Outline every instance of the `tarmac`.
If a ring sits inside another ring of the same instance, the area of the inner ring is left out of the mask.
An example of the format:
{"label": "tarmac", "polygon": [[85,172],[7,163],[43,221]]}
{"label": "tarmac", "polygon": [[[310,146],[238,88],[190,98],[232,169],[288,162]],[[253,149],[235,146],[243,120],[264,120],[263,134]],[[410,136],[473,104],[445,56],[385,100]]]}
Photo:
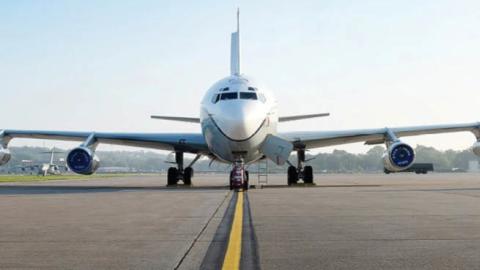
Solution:
{"label": "tarmac", "polygon": [[[266,187],[259,186],[246,192],[234,192],[227,189],[227,176],[196,173],[192,187],[165,187],[165,176],[135,176],[95,179],[0,184],[0,269],[215,269],[226,268],[227,256],[240,269],[478,269],[480,264],[480,174],[459,173],[418,175],[405,173],[392,175],[374,174],[316,174],[315,186],[286,187],[286,175],[270,175]],[[251,174],[251,183],[255,185],[256,175]]]}

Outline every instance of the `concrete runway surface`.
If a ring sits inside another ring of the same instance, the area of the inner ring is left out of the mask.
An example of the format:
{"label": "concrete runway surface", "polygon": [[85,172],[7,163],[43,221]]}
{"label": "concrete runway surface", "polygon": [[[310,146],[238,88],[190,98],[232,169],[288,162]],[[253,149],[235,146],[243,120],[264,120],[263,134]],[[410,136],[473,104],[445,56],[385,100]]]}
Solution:
{"label": "concrete runway surface", "polygon": [[[193,187],[165,187],[165,176],[134,176],[106,179],[57,181],[30,183],[0,183],[0,269],[218,269],[222,268],[260,269],[478,269],[480,265],[480,174],[459,174],[418,175],[410,174],[316,175],[316,187],[286,187],[286,175],[270,175],[268,187],[252,189],[247,192],[232,192],[226,188],[226,175],[196,174]],[[256,177],[253,173],[251,182],[255,183]]]}

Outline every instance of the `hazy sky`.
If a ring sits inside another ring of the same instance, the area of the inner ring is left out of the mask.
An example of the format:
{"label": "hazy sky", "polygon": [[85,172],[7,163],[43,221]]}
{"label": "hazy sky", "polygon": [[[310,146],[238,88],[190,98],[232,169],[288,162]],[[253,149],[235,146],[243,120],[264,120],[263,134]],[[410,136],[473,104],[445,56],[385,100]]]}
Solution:
{"label": "hazy sky", "polygon": [[[241,7],[242,72],[264,82],[278,97],[281,115],[330,112],[332,117],[281,124],[280,131],[301,130],[325,130],[467,122],[480,121],[479,75],[480,51],[480,1],[431,0],[417,1],[320,1],[22,1],[0,1],[0,90],[2,101],[0,107],[0,128],[66,130],[149,132],[200,132],[199,125],[151,120],[149,114],[198,116],[200,101],[206,89],[217,80],[229,74],[229,37],[235,26],[235,8]],[[441,149],[465,149],[474,142],[474,136],[468,133],[407,138],[405,142],[434,146]],[[359,152],[369,149],[360,143],[336,148]],[[16,140],[11,145],[43,145],[42,141]]]}

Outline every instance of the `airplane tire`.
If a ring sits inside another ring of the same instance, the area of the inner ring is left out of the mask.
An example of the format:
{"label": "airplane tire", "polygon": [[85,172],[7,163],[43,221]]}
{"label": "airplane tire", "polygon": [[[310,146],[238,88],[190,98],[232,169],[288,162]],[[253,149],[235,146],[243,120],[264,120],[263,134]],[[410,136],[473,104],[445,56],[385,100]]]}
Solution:
{"label": "airplane tire", "polygon": [[243,183],[243,190],[245,190],[245,191],[249,189],[249,178],[248,171],[245,171],[245,175]]}
{"label": "airplane tire", "polygon": [[304,171],[304,183],[308,184],[312,184],[313,182],[313,168],[310,166],[305,166]]}
{"label": "airplane tire", "polygon": [[173,167],[171,167],[168,169],[167,178],[167,185],[176,185],[177,183],[177,178],[178,172],[177,168]]}
{"label": "airplane tire", "polygon": [[249,189],[249,182],[248,181],[244,181],[243,186],[243,190],[245,190],[245,191]]}
{"label": "airplane tire", "polygon": [[288,169],[288,185],[296,184],[298,180],[298,174],[296,168],[293,166],[289,166]]}
{"label": "airplane tire", "polygon": [[185,185],[191,185],[192,181],[191,183],[191,179],[193,176],[193,168],[189,167],[187,167],[184,171],[184,180],[183,180]]}

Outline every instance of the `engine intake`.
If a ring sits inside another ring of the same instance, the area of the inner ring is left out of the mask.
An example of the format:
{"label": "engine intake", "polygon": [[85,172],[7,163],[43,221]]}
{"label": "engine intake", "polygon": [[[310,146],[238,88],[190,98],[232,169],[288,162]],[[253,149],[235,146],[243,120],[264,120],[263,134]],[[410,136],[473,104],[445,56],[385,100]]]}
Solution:
{"label": "engine intake", "polygon": [[8,163],[11,158],[11,154],[9,149],[6,149],[2,147],[0,147],[0,165],[4,165],[4,164]]}
{"label": "engine intake", "polygon": [[74,172],[79,174],[88,175],[93,174],[98,168],[100,164],[100,160],[91,149],[84,147],[79,147],[70,151],[67,156],[67,164],[70,169]]}
{"label": "engine intake", "polygon": [[389,171],[393,172],[397,172],[405,170],[409,168],[413,163],[415,158],[415,154],[413,148],[407,144],[401,142],[397,142],[390,145],[384,153],[383,158],[384,168]]}

